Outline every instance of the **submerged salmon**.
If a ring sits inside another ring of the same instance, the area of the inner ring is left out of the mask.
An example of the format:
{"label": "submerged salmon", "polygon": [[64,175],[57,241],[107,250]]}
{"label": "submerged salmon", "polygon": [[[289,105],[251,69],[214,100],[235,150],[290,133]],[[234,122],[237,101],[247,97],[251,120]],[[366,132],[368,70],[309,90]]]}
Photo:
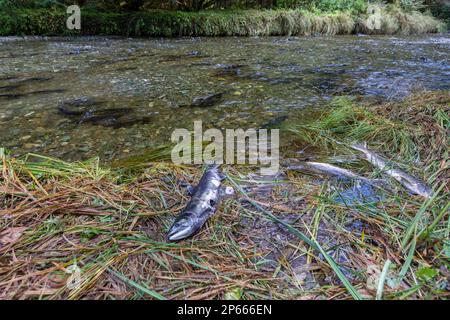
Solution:
{"label": "submerged salmon", "polygon": [[433,194],[432,190],[426,183],[419,179],[412,176],[401,170],[397,168],[393,168],[393,166],[390,162],[374,152],[369,150],[365,145],[359,144],[355,144],[350,147],[356,150],[362,152],[364,155],[366,160],[378,168],[384,173],[390,176],[396,180],[401,184],[408,190],[414,194],[422,196],[426,198],[430,198]]}
{"label": "submerged salmon", "polygon": [[170,229],[168,235],[168,239],[171,241],[177,241],[189,237],[198,231],[203,225],[216,211],[221,192],[221,182],[223,179],[219,171],[218,166],[213,166],[206,170],[196,187],[192,188],[190,192],[192,197],[184,210],[178,215]]}

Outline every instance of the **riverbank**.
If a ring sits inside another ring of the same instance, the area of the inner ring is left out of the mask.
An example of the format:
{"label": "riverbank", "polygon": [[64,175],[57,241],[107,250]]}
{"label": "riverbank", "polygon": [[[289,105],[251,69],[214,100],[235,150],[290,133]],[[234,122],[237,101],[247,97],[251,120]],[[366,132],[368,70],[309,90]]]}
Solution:
{"label": "riverbank", "polygon": [[[450,92],[422,92],[401,102],[370,104],[339,98],[318,118],[289,128],[301,140],[322,149],[331,159],[338,151],[352,158],[352,152],[336,143],[365,139],[370,147],[400,164],[402,168],[420,178],[434,188],[436,195],[427,201],[411,195],[393,182],[393,189],[369,198],[347,198],[355,186],[324,177],[311,176],[298,172],[289,172],[283,182],[257,181],[249,174],[258,170],[250,167],[225,167],[226,184],[236,188],[237,196],[223,201],[218,212],[195,237],[176,243],[168,243],[164,237],[174,217],[189,200],[182,182],[196,183],[201,175],[200,167],[178,166],[159,160],[162,150],[155,151],[154,160],[143,164],[138,171],[102,168],[97,159],[76,164],[34,155],[13,159],[0,148],[0,230],[0,298],[31,299],[143,299],[364,299],[449,299],[450,248],[448,152]],[[371,173],[365,162],[353,160],[344,166],[368,177],[379,178],[379,172]],[[75,263],[80,269],[80,285],[70,289],[66,285]],[[251,186],[243,190],[235,186]]]}
{"label": "riverbank", "polygon": [[[71,31],[66,28],[66,20],[68,16],[63,9],[16,9],[4,10],[0,14],[0,36],[17,35],[106,35],[152,37],[211,36],[292,36],[323,34],[329,35],[361,33],[366,34],[413,34],[434,33],[444,31],[445,25],[434,17],[418,12],[407,12],[394,7],[376,7],[376,17],[370,17],[366,14],[358,14],[345,12],[329,13],[313,13],[301,10],[255,10],[184,12],[178,11],[154,11],[127,13],[108,13],[86,10],[82,9],[82,28],[78,31]],[[374,20],[379,21],[377,29],[371,27]]]}

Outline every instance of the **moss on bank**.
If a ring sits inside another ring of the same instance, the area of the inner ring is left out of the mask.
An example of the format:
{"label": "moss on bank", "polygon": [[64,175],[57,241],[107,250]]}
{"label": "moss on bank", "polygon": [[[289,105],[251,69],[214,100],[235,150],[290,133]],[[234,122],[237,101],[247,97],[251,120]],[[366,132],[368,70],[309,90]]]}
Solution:
{"label": "moss on bank", "polygon": [[262,10],[184,12],[158,11],[127,13],[105,13],[93,11],[82,11],[82,28],[79,32],[66,29],[66,20],[68,16],[62,9],[24,9],[20,10],[6,10],[0,14],[0,35],[4,36],[11,35],[108,35],[131,36],[167,37],[188,36],[271,36],[325,34],[329,35],[359,33],[374,34],[414,34],[440,32],[445,25],[431,16],[416,12],[407,13],[397,9],[381,9],[381,28],[377,30],[370,29],[367,15],[356,15],[344,12],[316,14],[300,10]]}

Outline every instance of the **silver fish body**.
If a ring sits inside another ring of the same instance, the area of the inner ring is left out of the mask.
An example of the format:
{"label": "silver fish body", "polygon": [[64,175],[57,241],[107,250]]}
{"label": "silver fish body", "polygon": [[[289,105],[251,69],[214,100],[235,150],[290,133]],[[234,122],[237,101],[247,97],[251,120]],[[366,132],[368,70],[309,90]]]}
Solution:
{"label": "silver fish body", "polygon": [[192,197],[184,210],[178,215],[170,229],[168,235],[168,239],[171,241],[181,240],[190,236],[197,232],[204,224],[215,212],[220,196],[220,187],[222,178],[217,165],[206,170],[199,182],[192,192]]}
{"label": "silver fish body", "polygon": [[359,144],[355,144],[351,146],[351,147],[356,150],[362,152],[365,156],[366,160],[372,164],[373,165],[377,167],[381,170],[386,170],[390,167],[387,160],[382,157],[379,155],[367,149],[365,145]]}
{"label": "silver fish body", "polygon": [[308,170],[319,173],[322,173],[338,177],[345,178],[352,180],[360,180],[372,184],[374,182],[351,171],[337,166],[325,163],[315,162],[305,162],[298,166],[293,166],[289,167],[290,169],[303,170]]}
{"label": "silver fish body", "polygon": [[392,164],[381,156],[370,150],[365,146],[359,144],[355,144],[350,147],[361,152],[364,154],[366,160],[376,167],[380,169],[384,173],[390,176],[396,180],[401,184],[408,190],[414,194],[416,194],[426,198],[430,198],[433,193],[431,188],[424,182],[417,178],[416,178],[397,168],[393,168]]}

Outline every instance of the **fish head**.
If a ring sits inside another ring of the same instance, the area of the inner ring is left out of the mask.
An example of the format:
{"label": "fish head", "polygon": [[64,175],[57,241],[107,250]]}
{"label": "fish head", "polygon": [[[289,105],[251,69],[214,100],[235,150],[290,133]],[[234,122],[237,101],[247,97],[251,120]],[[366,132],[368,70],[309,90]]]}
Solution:
{"label": "fish head", "polygon": [[401,182],[408,190],[414,194],[419,195],[425,198],[431,198],[433,195],[433,191],[427,184],[407,175],[403,174],[402,173],[401,171],[391,170],[392,171],[396,173],[397,173],[397,179],[401,180]]}
{"label": "fish head", "polygon": [[430,187],[421,183],[416,183],[415,185],[414,183],[412,190],[417,194],[422,196],[426,198],[431,198],[433,194],[433,193]]}
{"label": "fish head", "polygon": [[176,220],[170,229],[168,235],[168,240],[171,241],[178,241],[190,236],[197,231],[196,224],[192,217],[192,215],[188,214],[186,214],[186,215]]}

